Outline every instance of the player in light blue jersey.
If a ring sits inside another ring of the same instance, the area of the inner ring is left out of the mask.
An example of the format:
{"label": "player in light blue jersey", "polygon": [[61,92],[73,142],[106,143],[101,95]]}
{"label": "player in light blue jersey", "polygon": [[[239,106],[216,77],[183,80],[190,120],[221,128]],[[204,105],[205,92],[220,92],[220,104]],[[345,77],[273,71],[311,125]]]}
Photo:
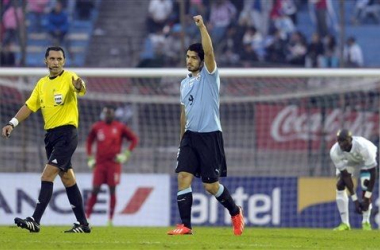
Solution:
{"label": "player in light blue jersey", "polygon": [[216,64],[211,39],[208,33],[202,17],[198,15],[193,18],[201,34],[202,44],[198,43],[190,45],[186,54],[186,60],[187,68],[190,72],[188,76],[181,82],[180,91],[181,113],[180,126],[180,146],[178,151],[176,173],[178,173],[178,185],[177,202],[182,223],[172,230],[167,233],[170,235],[185,235],[192,234],[191,215],[191,210],[193,199],[191,185],[194,177],[201,177],[205,190],[216,197],[216,199],[230,212],[234,234],[241,235],[244,229],[244,219],[241,207],[238,207],[235,203],[226,187],[219,183],[219,177],[225,177],[227,174],[227,168],[224,150],[222,131],[219,115],[219,98],[220,82],[219,73]]}
{"label": "player in light blue jersey", "polygon": [[[336,231],[343,231],[350,230],[348,203],[349,201],[346,192],[346,187],[350,194],[351,198],[355,205],[355,211],[359,214],[363,214],[362,226],[363,230],[371,230],[371,226],[369,220],[372,206],[371,202],[371,198],[377,176],[376,171],[377,163],[376,159],[377,153],[377,148],[371,141],[359,136],[352,136],[352,133],[346,129],[338,130],[337,137],[337,141],[332,147],[330,151],[330,156],[336,168],[338,179],[336,186],[336,200],[342,223],[337,227],[333,229]],[[355,167],[359,168],[360,172],[360,182],[363,193],[362,194],[362,202],[359,202],[358,198],[355,192],[352,176],[355,171]]]}

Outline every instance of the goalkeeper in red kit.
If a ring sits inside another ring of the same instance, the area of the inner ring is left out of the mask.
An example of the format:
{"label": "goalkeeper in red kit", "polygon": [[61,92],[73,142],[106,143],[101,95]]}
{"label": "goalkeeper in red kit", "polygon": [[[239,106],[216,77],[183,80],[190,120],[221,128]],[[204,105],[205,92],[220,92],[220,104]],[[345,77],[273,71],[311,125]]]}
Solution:
{"label": "goalkeeper in red kit", "polygon": [[[120,183],[121,168],[121,164],[126,163],[129,158],[131,153],[138,143],[138,138],[129,127],[122,123],[115,120],[115,108],[108,106],[103,108],[102,115],[102,120],[94,123],[90,131],[87,140],[87,147],[88,165],[93,171],[93,187],[91,195],[87,202],[86,213],[87,218],[90,218],[93,208],[96,203],[98,194],[102,184],[107,184],[109,187],[110,200],[109,207],[109,219],[108,224],[112,226],[112,221],[116,204],[116,186]],[[125,139],[130,142],[129,146],[127,150],[122,151],[123,139]],[[93,155],[92,146],[95,141],[96,143],[96,151],[95,158]]]}

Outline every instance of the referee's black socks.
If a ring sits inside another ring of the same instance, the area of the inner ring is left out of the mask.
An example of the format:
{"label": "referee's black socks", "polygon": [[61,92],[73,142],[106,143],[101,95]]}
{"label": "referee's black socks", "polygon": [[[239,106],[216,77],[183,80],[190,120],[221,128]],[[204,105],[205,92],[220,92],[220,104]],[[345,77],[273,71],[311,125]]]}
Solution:
{"label": "referee's black socks", "polygon": [[40,223],[40,221],[43,214],[52,196],[53,188],[53,182],[45,181],[41,181],[41,189],[39,194],[38,201],[36,205],[35,210],[32,217],[39,225]]}
{"label": "referee's black socks", "polygon": [[78,187],[76,183],[75,185],[66,188],[66,192],[73,211],[75,215],[76,218],[81,225],[88,225],[84,210],[84,206],[82,196]]}

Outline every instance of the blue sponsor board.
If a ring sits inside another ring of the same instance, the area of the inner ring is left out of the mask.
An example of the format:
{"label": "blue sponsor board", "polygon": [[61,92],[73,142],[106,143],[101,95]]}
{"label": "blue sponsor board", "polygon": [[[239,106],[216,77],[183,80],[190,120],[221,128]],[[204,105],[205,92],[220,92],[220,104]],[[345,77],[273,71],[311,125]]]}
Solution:
{"label": "blue sponsor board", "polygon": [[[336,226],[340,223],[340,219],[335,200],[335,178],[309,178],[287,177],[228,177],[220,180],[228,189],[237,204],[243,206],[246,226],[275,227],[302,227],[325,228],[332,228]],[[192,186],[193,192],[192,224],[200,226],[227,226],[231,225],[229,212],[211,195],[206,193],[200,180],[195,178]],[[180,219],[178,211],[176,198],[177,188],[177,180],[175,176],[171,182],[171,225],[180,223]],[[354,206],[350,200],[350,220],[351,226],[355,228],[361,226],[362,216],[354,213]],[[377,214],[377,205],[373,210],[371,221],[375,227],[374,218]],[[377,196],[375,192],[374,201]]]}

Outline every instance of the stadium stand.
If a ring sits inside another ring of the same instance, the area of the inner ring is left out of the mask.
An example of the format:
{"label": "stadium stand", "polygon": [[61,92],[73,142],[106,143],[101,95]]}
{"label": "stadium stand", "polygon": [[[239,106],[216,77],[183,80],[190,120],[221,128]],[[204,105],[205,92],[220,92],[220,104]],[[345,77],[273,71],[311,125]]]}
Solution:
{"label": "stadium stand", "polygon": [[[69,30],[65,40],[67,41],[63,45],[68,51],[66,65],[69,66],[83,66],[84,64],[94,26],[94,25],[99,13],[99,7],[102,1],[103,0],[94,0],[94,6],[88,18],[82,18],[77,11],[76,6],[66,6],[65,11],[67,11],[69,16]],[[51,45],[49,35],[46,31],[47,23],[47,15],[45,11],[42,15],[40,27],[36,27],[37,22],[36,17],[32,12],[27,12],[25,21],[27,29],[26,54],[25,66],[34,67],[40,67],[43,56],[47,46]],[[19,62],[21,55],[21,49],[19,45],[13,46],[13,50],[16,54],[16,57]],[[48,12],[54,4],[54,1],[50,1],[46,7],[47,11]]]}
{"label": "stadium stand", "polygon": [[88,55],[84,64],[88,67],[134,67],[137,63],[139,53],[141,49],[142,41],[145,35],[145,16],[147,12],[148,1],[131,0],[127,1],[113,0],[107,0],[101,2],[99,6],[99,16],[95,24],[95,28],[89,46],[89,51],[97,51]]}

